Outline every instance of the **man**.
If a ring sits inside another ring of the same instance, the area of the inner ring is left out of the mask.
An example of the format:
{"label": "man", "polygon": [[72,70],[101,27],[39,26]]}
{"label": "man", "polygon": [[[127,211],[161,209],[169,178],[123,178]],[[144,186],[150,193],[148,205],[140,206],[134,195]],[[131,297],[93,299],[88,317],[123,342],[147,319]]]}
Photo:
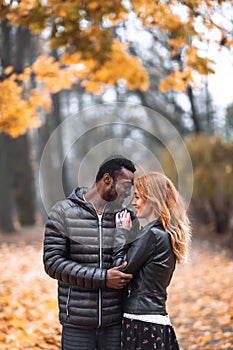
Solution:
{"label": "man", "polygon": [[44,264],[46,273],[58,280],[59,319],[63,326],[62,333],[62,350],[120,350],[120,335],[122,315],[122,289],[131,279],[133,275],[120,272],[126,266],[112,267],[112,258],[115,224],[115,215],[121,209],[125,198],[130,195],[131,187],[133,185],[135,168],[131,161],[122,157],[106,160],[99,168],[94,186],[90,189],[76,188],[68,198],[55,204],[50,213],[46,224],[44,244]]}

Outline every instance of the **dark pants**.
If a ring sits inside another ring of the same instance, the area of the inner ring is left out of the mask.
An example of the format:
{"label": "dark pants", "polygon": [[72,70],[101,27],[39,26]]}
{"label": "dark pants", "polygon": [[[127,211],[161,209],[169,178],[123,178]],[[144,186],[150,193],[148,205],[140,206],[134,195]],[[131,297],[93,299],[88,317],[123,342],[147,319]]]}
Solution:
{"label": "dark pants", "polygon": [[97,350],[95,349],[102,350],[120,350],[120,342],[121,324],[116,325],[112,326],[91,330],[93,329],[83,329],[75,328],[67,326],[63,326],[62,333],[62,350]]}

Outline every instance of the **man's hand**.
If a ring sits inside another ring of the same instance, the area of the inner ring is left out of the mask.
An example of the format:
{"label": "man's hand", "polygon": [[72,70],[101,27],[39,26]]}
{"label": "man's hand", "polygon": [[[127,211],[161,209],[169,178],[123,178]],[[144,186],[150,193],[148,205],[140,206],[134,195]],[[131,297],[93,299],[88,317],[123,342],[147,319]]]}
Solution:
{"label": "man's hand", "polygon": [[127,274],[123,272],[120,271],[125,268],[127,264],[127,262],[124,262],[124,263],[117,267],[113,267],[113,268],[107,270],[107,273],[106,284],[108,288],[121,289],[123,289],[126,284],[129,283],[133,276],[132,274]]}

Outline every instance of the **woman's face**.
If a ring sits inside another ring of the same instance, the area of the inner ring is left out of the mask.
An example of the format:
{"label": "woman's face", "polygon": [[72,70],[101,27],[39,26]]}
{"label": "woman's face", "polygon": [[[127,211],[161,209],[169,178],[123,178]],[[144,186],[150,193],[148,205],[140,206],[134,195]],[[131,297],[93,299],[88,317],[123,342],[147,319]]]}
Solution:
{"label": "woman's face", "polygon": [[136,191],[135,190],[134,197],[132,202],[132,206],[135,208],[135,212],[138,218],[145,218],[148,220],[152,212],[152,206],[150,202],[145,200],[144,199],[140,197],[139,193]]}

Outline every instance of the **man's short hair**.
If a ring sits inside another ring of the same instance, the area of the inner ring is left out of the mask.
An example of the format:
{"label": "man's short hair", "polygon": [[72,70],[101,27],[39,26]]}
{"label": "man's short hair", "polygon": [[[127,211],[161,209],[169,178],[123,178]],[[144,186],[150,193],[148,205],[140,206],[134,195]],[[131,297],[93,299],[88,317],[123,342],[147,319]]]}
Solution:
{"label": "man's short hair", "polygon": [[132,161],[120,155],[115,155],[117,156],[112,156],[105,159],[103,163],[100,166],[96,176],[96,182],[97,182],[102,179],[103,175],[107,173],[115,180],[116,177],[120,171],[124,168],[132,172],[133,174],[136,170],[136,169]]}

